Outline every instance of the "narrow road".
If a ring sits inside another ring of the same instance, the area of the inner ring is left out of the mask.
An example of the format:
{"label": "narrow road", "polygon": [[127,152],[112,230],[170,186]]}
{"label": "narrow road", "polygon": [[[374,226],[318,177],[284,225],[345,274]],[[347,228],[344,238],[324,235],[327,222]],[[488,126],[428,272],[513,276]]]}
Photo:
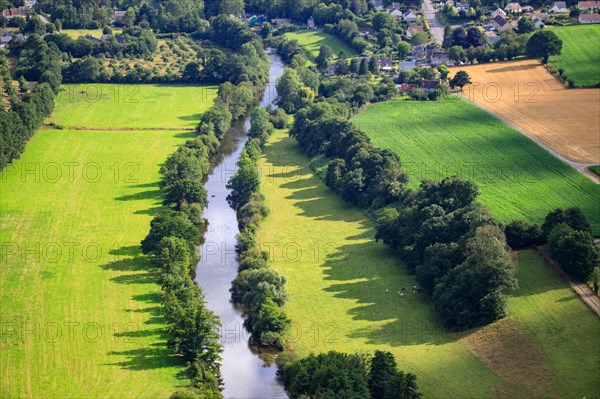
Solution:
{"label": "narrow road", "polygon": [[436,9],[431,0],[424,0],[423,7],[424,14],[429,24],[431,34],[435,41],[437,43],[441,46],[443,42],[444,38],[444,27],[439,20]]}
{"label": "narrow road", "polygon": [[565,274],[563,270],[559,266],[549,255],[546,248],[538,247],[537,250],[555,269],[564,279],[568,282],[575,293],[579,295],[584,302],[600,317],[600,299],[591,289],[587,284],[575,281]]}

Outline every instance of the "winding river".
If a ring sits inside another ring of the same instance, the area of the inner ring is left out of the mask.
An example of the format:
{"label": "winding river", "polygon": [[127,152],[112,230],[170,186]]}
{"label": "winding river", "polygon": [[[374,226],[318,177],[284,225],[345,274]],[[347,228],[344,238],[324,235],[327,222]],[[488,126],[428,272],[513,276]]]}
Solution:
{"label": "winding river", "polygon": [[[238,266],[235,252],[236,236],[239,232],[235,212],[227,203],[226,198],[229,192],[225,186],[235,171],[235,165],[246,142],[250,121],[249,117],[234,125],[224,140],[219,155],[214,163],[214,168],[205,186],[208,193],[209,203],[204,212],[208,224],[201,250],[201,258],[196,270],[196,280],[204,292],[207,305],[221,320],[221,342],[224,348],[221,369],[223,380],[225,398],[247,399],[288,398],[281,384],[278,380],[272,354],[258,351],[249,345],[249,334],[243,325],[243,319],[240,309],[231,303],[229,290],[232,280],[236,277]],[[275,100],[275,81],[283,74],[284,66],[280,57],[269,51],[270,64],[269,81],[259,105],[266,106]]]}

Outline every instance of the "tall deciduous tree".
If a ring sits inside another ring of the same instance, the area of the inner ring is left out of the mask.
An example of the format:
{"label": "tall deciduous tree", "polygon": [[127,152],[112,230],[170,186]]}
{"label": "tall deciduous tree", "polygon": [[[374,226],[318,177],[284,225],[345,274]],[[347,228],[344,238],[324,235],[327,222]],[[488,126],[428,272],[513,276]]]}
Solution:
{"label": "tall deciduous tree", "polygon": [[551,55],[560,55],[562,48],[562,41],[553,31],[544,29],[536,32],[529,38],[526,47],[526,54],[531,58],[541,58],[543,64],[546,64]]}

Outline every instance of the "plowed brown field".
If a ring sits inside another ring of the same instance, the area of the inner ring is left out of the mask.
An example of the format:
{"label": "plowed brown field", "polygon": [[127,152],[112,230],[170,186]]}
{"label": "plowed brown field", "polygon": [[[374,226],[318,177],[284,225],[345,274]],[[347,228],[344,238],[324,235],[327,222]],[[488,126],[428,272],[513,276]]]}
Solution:
{"label": "plowed brown field", "polygon": [[470,76],[473,83],[465,87],[463,91],[464,97],[482,106],[524,131],[537,138],[563,156],[573,161],[583,163],[600,163],[600,89],[567,89],[536,60],[526,60],[463,66],[452,68],[451,76],[458,70],[465,70]]}

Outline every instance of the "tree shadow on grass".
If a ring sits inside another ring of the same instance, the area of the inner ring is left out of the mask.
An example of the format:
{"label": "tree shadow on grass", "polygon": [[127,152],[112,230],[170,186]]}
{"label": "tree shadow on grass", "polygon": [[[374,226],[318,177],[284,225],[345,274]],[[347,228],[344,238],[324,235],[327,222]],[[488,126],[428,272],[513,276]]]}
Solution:
{"label": "tree shadow on grass", "polygon": [[142,200],[161,199],[162,195],[161,190],[157,188],[158,189],[152,190],[144,191],[133,194],[126,195],[114,198],[119,201]]}

